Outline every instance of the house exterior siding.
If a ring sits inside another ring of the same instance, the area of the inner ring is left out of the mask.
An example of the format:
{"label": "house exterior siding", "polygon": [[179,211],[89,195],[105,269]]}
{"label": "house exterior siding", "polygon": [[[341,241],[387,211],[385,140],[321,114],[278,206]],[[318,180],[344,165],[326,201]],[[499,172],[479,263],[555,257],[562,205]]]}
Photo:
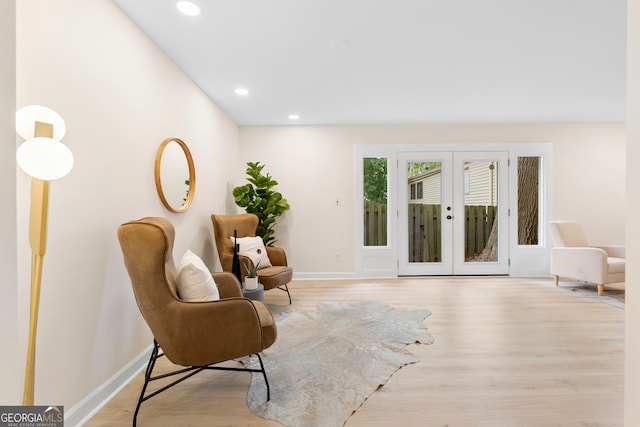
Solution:
{"label": "house exterior siding", "polygon": [[[496,179],[496,165],[492,162],[465,162],[464,171],[464,205],[496,206],[497,202],[497,196],[496,191],[493,187]],[[440,204],[441,200],[441,168],[434,168],[409,179],[408,184],[409,203],[418,204]],[[417,190],[419,185],[423,186],[420,198]]]}

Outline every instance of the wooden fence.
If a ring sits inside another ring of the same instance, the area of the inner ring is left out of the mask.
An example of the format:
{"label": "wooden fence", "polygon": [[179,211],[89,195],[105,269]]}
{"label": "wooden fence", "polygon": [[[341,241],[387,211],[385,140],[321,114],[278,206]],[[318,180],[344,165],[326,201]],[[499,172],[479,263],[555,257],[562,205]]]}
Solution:
{"label": "wooden fence", "polygon": [[364,211],[364,246],[387,246],[387,205],[366,201],[365,200]]}
{"label": "wooden fence", "polygon": [[408,204],[408,246],[409,250],[408,257],[408,262],[439,262],[442,260],[441,249],[441,206],[433,204],[426,205],[420,204]]}
{"label": "wooden fence", "polygon": [[[408,204],[408,232],[409,262],[438,262],[442,261],[441,248],[441,205]],[[487,244],[498,209],[494,206],[465,206],[465,259],[470,259],[480,254]],[[365,202],[364,213],[364,240],[365,246],[385,246],[387,242],[387,206],[370,202]]]}
{"label": "wooden fence", "polygon": [[486,246],[497,214],[497,206],[465,206],[465,260],[468,261],[480,254]]}

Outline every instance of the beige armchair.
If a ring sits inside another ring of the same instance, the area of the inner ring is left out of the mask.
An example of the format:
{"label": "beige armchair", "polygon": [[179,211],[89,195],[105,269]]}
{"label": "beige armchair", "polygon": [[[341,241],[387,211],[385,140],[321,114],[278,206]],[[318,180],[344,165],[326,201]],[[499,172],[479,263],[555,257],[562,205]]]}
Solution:
{"label": "beige armchair", "polygon": [[[234,230],[237,230],[237,238],[248,237],[255,237],[258,224],[258,217],[253,214],[233,214],[229,215],[211,215],[217,250],[223,271],[231,273],[233,260],[234,246],[230,237],[234,236]],[[267,254],[272,266],[264,268],[258,270],[259,283],[263,285],[265,290],[276,288],[286,292],[291,305],[291,297],[287,284],[292,281],[293,269],[287,263],[286,253],[281,247],[265,246]],[[247,258],[241,256],[241,263],[252,262]],[[241,273],[244,280],[245,272],[242,268]]]}
{"label": "beige armchair", "polygon": [[598,295],[602,295],[606,284],[625,282],[625,246],[590,246],[585,237],[580,224],[574,221],[554,221],[549,223],[554,244],[551,255],[551,274],[555,276],[555,282],[557,286],[560,276],[598,285]]}
{"label": "beige armchair", "polygon": [[[178,383],[206,369],[259,372],[263,374],[267,389],[267,401],[270,393],[265,370],[259,353],[274,344],[277,334],[276,324],[268,307],[259,302],[243,298],[239,283],[235,277],[228,273],[212,273],[213,278],[217,286],[220,300],[189,302],[180,299],[177,289],[177,271],[172,255],[175,232],[172,224],[164,218],[144,218],[122,224],[118,230],[118,236],[137,304],[154,337],[153,350],[146,370],[144,383],[135,411],[133,421],[134,427],[141,403]],[[211,366],[221,362],[253,354],[257,355],[262,369],[251,369]],[[152,376],[157,359],[165,355],[172,363],[187,367],[167,374]],[[152,393],[145,395],[147,387],[151,381],[182,374],[180,378]]]}

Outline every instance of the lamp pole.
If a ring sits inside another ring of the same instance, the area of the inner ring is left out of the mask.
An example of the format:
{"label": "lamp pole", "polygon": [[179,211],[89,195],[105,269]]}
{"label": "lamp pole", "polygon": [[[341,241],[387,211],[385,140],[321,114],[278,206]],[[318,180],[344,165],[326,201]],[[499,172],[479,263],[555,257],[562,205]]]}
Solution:
{"label": "lamp pole", "polygon": [[73,155],[67,146],[60,142],[66,132],[66,126],[61,116],[49,108],[37,105],[21,107],[16,113],[16,132],[25,140],[18,148],[16,155],[17,162],[21,169],[31,177],[29,232],[29,242],[32,253],[31,266],[30,299],[29,331],[23,395],[23,405],[32,406],[34,402],[36,341],[43,261],[46,248],[49,190],[49,182],[67,175],[73,167]]}
{"label": "lamp pole", "polygon": [[[30,218],[29,227],[29,241],[32,252],[31,273],[30,300],[29,334],[23,398],[23,405],[34,405],[35,369],[36,339],[43,261],[46,249],[46,243],[48,208],[49,181],[32,177],[31,184]],[[53,137],[53,125],[36,121],[35,126],[35,137]]]}

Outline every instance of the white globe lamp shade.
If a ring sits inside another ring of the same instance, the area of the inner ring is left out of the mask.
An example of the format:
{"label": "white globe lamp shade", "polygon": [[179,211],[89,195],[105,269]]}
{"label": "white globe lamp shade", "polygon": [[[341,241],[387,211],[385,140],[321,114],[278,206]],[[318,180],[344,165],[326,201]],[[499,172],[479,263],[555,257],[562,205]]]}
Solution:
{"label": "white globe lamp shade", "polygon": [[19,109],[16,113],[16,131],[22,138],[26,140],[34,138],[35,134],[35,122],[41,122],[53,125],[53,138],[59,141],[63,139],[66,133],[66,124],[60,115],[50,108],[39,105],[29,105]]}
{"label": "white globe lamp shade", "polygon": [[63,177],[69,173],[73,167],[74,161],[73,155],[70,149],[65,145],[59,141],[51,138],[43,137],[36,137],[28,140],[22,143],[19,147],[16,155],[17,163],[24,172],[35,178],[48,181],[58,179]]}

